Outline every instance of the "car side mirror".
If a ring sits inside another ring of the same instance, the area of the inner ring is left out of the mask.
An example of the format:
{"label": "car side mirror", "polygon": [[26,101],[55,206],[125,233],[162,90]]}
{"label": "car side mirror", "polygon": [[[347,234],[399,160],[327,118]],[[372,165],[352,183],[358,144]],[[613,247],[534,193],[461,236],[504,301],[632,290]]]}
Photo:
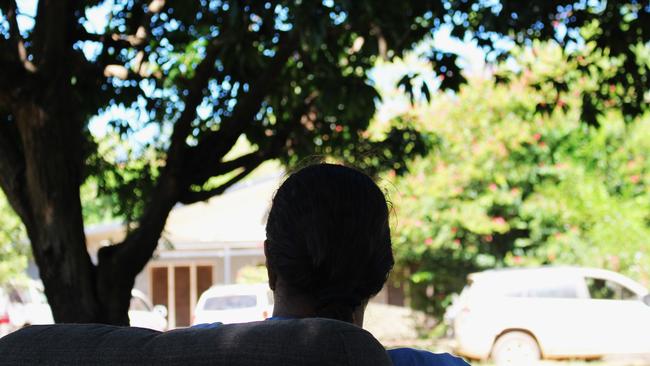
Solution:
{"label": "car side mirror", "polygon": [[163,305],[155,305],[153,308],[153,312],[157,313],[163,317],[164,318],[166,318],[168,314],[168,312],[167,308]]}

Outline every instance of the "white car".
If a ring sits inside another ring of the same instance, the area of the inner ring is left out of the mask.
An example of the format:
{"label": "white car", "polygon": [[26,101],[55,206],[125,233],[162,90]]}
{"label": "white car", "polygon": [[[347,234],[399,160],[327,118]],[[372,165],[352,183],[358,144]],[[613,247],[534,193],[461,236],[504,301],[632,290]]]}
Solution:
{"label": "white car", "polygon": [[53,316],[44,294],[41,281],[28,280],[23,282],[9,283],[2,286],[8,302],[6,306],[6,312],[15,329],[30,325],[47,324],[53,323]]}
{"label": "white car", "polygon": [[497,365],[532,365],[542,358],[579,358],[592,359],[611,354],[641,354],[650,353],[650,342],[647,337],[650,326],[650,297],[646,288],[640,284],[618,273],[600,269],[569,267],[542,267],[538,268],[490,270],[469,275],[467,285],[457,300],[457,313],[454,318],[454,330],[457,353],[471,359],[493,359]]}
{"label": "white car", "polygon": [[249,322],[263,320],[271,316],[273,311],[273,293],[269,288],[268,284],[256,284],[252,285],[222,285],[214,286],[207,290],[200,296],[195,309],[192,325],[218,322],[226,324]]}
{"label": "white car", "polygon": [[143,292],[133,288],[131,292],[132,296],[128,316],[129,314],[130,325],[134,327],[147,328],[160,331],[164,331],[167,330],[168,324],[166,317],[167,317],[167,308],[163,305],[153,305]]}

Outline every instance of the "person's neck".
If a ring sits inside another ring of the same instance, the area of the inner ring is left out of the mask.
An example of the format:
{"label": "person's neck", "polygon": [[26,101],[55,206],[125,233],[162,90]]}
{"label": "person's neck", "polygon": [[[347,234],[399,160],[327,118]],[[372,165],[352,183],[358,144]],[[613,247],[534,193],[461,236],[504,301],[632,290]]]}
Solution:
{"label": "person's neck", "polygon": [[297,295],[290,296],[284,291],[279,289],[274,292],[274,306],[273,315],[274,317],[295,318],[301,318],[316,317],[316,309],[313,302],[303,296]]}
{"label": "person's neck", "polygon": [[[312,299],[311,299],[299,294],[289,294],[281,288],[277,288],[274,292],[274,304],[273,317],[286,318],[304,318],[317,317],[316,307]],[[353,324],[363,328],[364,315],[366,304],[366,302],[353,313]]]}

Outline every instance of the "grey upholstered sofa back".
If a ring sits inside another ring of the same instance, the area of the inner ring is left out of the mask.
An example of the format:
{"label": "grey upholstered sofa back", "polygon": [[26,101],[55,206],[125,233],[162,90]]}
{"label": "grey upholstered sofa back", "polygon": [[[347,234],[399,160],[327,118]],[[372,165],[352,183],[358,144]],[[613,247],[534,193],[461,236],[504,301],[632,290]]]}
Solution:
{"label": "grey upholstered sofa back", "polygon": [[181,329],[162,333],[148,329],[89,324],[31,326],[0,339],[0,364],[5,365],[229,365],[235,366],[288,365],[348,365],[389,366],[391,362],[385,350],[372,335],[353,325],[337,321],[324,319],[298,319],[226,325],[208,329]]}

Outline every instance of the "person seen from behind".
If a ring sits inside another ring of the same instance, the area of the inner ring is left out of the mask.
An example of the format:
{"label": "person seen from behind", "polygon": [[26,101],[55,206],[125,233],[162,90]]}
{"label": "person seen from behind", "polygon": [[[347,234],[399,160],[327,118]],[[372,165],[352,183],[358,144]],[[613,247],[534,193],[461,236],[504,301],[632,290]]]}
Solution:
{"label": "person seen from behind", "polygon": [[[391,245],[388,207],[384,194],[369,176],[357,170],[339,165],[322,163],[306,167],[290,175],[275,194],[267,222],[265,248],[270,287],[274,292],[275,302],[272,320],[314,317],[329,318],[347,322],[362,327],[365,309],[369,300],[381,290],[394,264]],[[395,366],[445,365],[468,365],[464,360],[446,353],[439,354],[408,348],[387,350]]]}

